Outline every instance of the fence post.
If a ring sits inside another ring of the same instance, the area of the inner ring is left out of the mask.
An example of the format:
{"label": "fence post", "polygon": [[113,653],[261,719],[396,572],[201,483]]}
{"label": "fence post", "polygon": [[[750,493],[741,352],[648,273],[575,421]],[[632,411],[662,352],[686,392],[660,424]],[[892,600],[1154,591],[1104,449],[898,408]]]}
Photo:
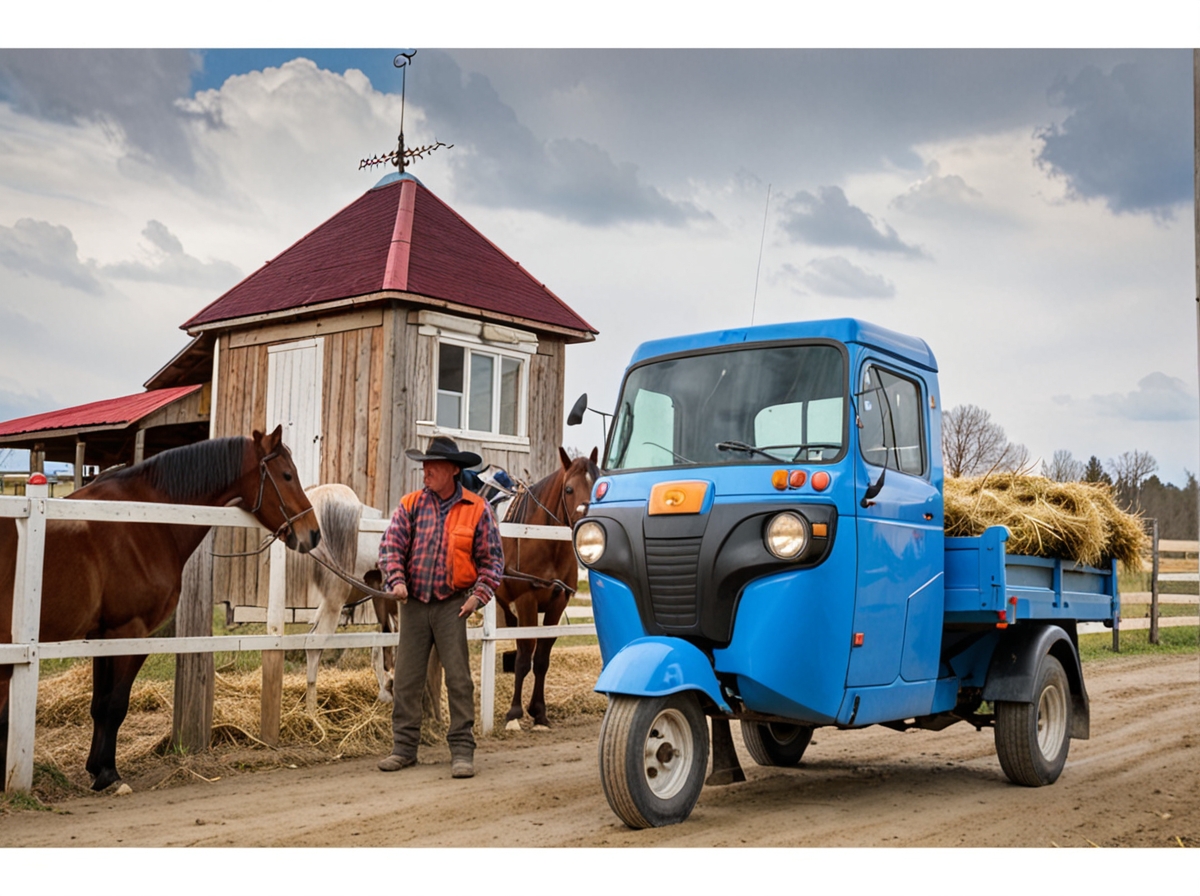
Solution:
{"label": "fence post", "polygon": [[[207,750],[211,742],[215,678],[214,655],[209,654],[176,654],[175,669],[172,745],[188,752]],[[214,532],[210,531],[185,565],[180,599],[176,613],[176,637],[212,636],[213,598],[212,575],[213,571],[212,550]]]}
{"label": "fence post", "polygon": [[39,669],[37,645],[39,631],[46,527],[46,497],[48,489],[43,476],[39,485],[33,476],[26,489],[30,516],[16,521],[18,541],[14,580],[12,618],[13,644],[29,645],[29,663],[13,665],[8,704],[9,726],[4,782],[7,791],[31,789],[33,780],[33,761]]}
{"label": "fence post", "polygon": [[481,721],[481,733],[486,736],[491,733],[493,727],[495,686],[495,667],[496,645],[495,639],[496,625],[496,600],[494,599],[486,604],[483,611],[483,639],[481,643],[480,705]]}
{"label": "fence post", "polygon": [[1152,519],[1152,558],[1150,615],[1149,634],[1148,640],[1150,644],[1159,644],[1159,625],[1158,621],[1159,611],[1159,586],[1158,582],[1159,572],[1159,527],[1157,519]]}
{"label": "fence post", "polygon": [[[280,650],[263,650],[262,655],[262,680],[260,738],[269,745],[277,745],[280,733],[283,680],[284,652]],[[267,622],[267,635],[283,635],[286,597],[286,548],[278,538],[271,544],[270,553]]]}

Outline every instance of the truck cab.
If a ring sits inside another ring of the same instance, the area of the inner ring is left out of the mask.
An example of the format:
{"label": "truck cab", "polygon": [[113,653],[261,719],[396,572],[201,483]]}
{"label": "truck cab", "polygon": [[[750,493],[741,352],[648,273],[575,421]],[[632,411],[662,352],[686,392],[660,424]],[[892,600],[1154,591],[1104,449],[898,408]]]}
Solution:
{"label": "truck cab", "polygon": [[[838,319],[728,330],[654,341],[638,347],[626,372],[588,515],[575,525],[576,554],[587,569],[604,669],[595,688],[611,699],[601,734],[602,779],[613,810],[634,828],[683,820],[699,795],[710,741],[705,715],[713,719],[714,770],[732,718],[740,721],[746,747],[761,764],[797,764],[817,726],[947,724],[976,710],[982,700],[1008,594],[962,597],[966,611],[948,617],[939,390],[935,357],[926,342],[856,319]],[[1051,633],[1075,687],[1064,699],[1087,712],[1071,625]],[[1113,612],[1116,576],[1099,585],[1098,617]],[[986,569],[966,567],[968,592]],[[1003,549],[1002,530],[989,540]]]}

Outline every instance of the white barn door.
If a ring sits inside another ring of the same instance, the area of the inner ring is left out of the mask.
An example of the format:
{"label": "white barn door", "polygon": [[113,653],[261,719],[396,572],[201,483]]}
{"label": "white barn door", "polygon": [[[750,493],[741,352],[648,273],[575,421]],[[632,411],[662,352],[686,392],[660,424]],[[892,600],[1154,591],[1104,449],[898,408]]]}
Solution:
{"label": "white barn door", "polygon": [[278,425],[283,425],[283,441],[290,450],[303,487],[308,487],[320,482],[322,432],[321,427],[323,364],[323,336],[268,347],[268,386],[266,416],[267,432],[271,431]]}

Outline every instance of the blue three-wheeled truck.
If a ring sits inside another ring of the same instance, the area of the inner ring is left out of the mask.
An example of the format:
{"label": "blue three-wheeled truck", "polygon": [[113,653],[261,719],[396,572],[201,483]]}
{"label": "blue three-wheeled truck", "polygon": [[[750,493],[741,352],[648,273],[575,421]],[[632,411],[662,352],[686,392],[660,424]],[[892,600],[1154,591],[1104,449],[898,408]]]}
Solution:
{"label": "blue three-wheeled truck", "polygon": [[997,526],[972,539],[944,536],[940,409],[936,361],[926,342],[857,320],[844,319],[729,330],[648,342],[636,351],[624,379],[590,510],[573,530],[577,556],[588,570],[603,669],[595,688],[610,698],[600,733],[599,762],[604,791],[615,814],[635,829],[681,822],[691,813],[705,780],[711,747],[713,784],[743,780],[729,725],[738,719],[747,751],[761,765],[795,766],[818,726],[941,729],[960,721],[993,728],[1000,765],[1012,782],[1033,787],[1053,783],[1063,769],[1071,738],[1089,737],[1089,706],[1077,649],[1077,622],[1117,620],[1119,611],[1115,561],[1103,570],[1066,561],[1005,554],[1006,530]]}

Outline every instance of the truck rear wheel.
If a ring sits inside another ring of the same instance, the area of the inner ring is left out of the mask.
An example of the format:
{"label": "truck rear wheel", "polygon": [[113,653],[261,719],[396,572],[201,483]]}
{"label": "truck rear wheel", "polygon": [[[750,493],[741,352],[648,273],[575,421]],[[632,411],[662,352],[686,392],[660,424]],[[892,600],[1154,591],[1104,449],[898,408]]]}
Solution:
{"label": "truck rear wheel", "polygon": [[1067,676],[1059,660],[1047,653],[1040,661],[1036,677],[1035,698],[1033,702],[996,702],[995,741],[997,753],[1003,771],[1013,783],[1033,787],[1044,786],[1055,782],[1063,770],[1069,749],[1071,725],[1071,698]]}
{"label": "truck rear wheel", "polygon": [[692,811],[702,788],[709,755],[709,740],[707,720],[694,693],[683,692],[661,697],[610,696],[600,733],[599,762],[603,788],[610,806],[618,817],[631,828],[657,827],[682,822]]}
{"label": "truck rear wheel", "polygon": [[812,738],[814,729],[808,726],[776,723],[768,723],[742,720],[740,724],[745,745],[756,763],[763,766],[794,767],[799,763]]}

